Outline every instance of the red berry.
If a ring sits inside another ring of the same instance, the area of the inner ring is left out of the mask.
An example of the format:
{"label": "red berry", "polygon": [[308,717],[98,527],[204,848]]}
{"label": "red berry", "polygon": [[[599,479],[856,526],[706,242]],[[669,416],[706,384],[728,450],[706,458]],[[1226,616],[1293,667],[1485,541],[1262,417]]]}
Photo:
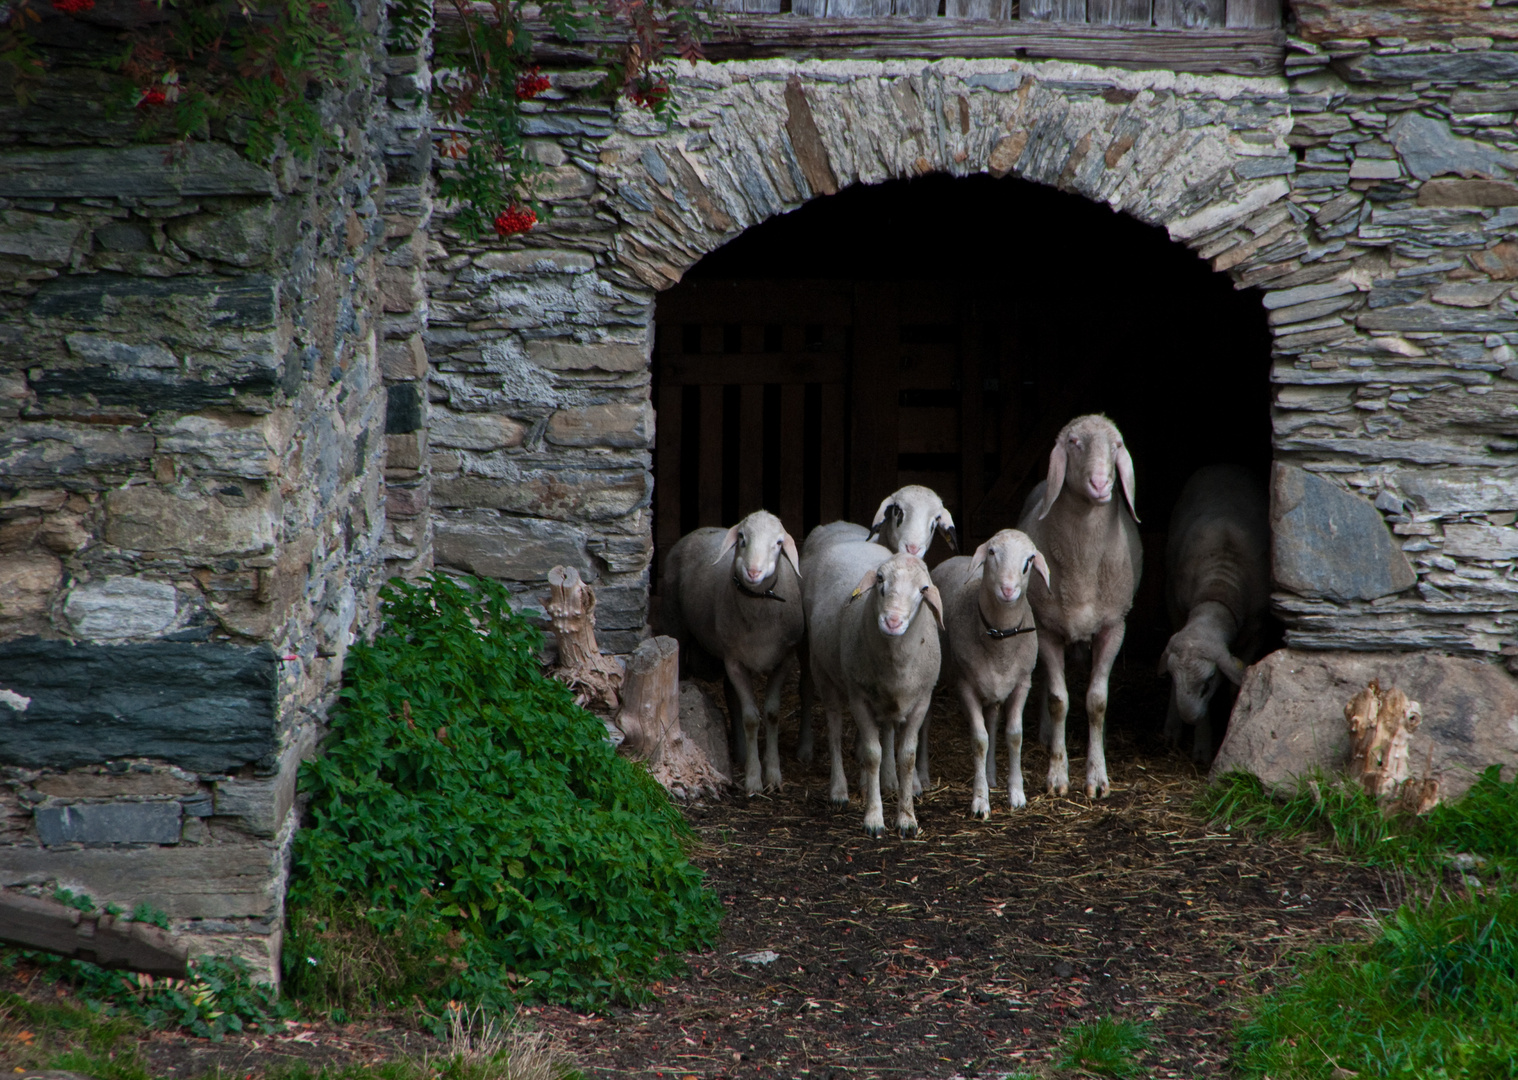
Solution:
{"label": "red berry", "polygon": [[515,94],[519,100],[530,100],[551,88],[551,82],[549,78],[540,74],[540,70],[537,66],[533,66],[519,74],[516,84]]}
{"label": "red berry", "polygon": [[529,207],[513,206],[499,214],[493,224],[499,236],[504,237],[527,232],[535,226],[537,219],[535,212]]}
{"label": "red berry", "polygon": [[79,14],[95,8],[95,0],[53,0],[53,6],[56,11],[71,15]]}
{"label": "red berry", "polygon": [[167,96],[164,90],[157,86],[151,86],[144,90],[137,104],[138,108],[150,106],[161,106],[166,104]]}

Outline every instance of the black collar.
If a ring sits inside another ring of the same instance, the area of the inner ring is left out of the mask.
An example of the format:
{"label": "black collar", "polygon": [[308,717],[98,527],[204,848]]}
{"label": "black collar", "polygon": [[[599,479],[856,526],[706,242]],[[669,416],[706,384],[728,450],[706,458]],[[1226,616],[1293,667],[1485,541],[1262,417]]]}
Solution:
{"label": "black collar", "polygon": [[[1020,624],[1018,627],[1003,630],[992,627],[977,603],[977,610],[979,614],[987,636],[997,640],[1013,637],[1021,634],[1033,632],[1037,627]],[[1026,614],[1021,622],[1026,623]]]}
{"label": "black collar", "polygon": [[742,594],[754,598],[761,598],[773,600],[783,603],[787,601],[775,593],[773,587],[761,593],[752,591],[746,587],[735,572],[732,578],[733,583]]}

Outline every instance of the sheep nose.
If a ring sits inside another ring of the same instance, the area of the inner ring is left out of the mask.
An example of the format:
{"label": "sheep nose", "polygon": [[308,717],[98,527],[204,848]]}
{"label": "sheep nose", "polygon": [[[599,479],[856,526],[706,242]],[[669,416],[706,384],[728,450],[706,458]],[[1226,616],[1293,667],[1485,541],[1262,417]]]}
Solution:
{"label": "sheep nose", "polygon": [[749,567],[746,572],[750,581],[757,583],[763,579],[764,573],[762,568]]}
{"label": "sheep nose", "polygon": [[910,555],[916,556],[920,555],[922,549],[919,545],[909,544],[906,547],[906,553]]}
{"label": "sheep nose", "polygon": [[1014,586],[1002,586],[1001,593],[1003,599],[1009,601],[1016,599],[1018,594],[1018,589]]}
{"label": "sheep nose", "polygon": [[887,628],[893,631],[900,629],[903,623],[901,616],[894,613],[889,613],[884,617],[884,621]]}

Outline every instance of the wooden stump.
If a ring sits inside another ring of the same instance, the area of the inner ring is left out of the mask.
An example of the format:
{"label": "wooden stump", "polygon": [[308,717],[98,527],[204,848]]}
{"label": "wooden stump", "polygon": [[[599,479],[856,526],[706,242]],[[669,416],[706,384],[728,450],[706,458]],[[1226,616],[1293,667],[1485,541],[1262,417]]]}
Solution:
{"label": "wooden stump", "polygon": [[[1426,812],[1437,800],[1437,781],[1430,777],[1409,786],[1409,740],[1421,722],[1421,707],[1396,688],[1383,691],[1374,679],[1365,689],[1356,694],[1345,707],[1345,717],[1350,729],[1350,750],[1347,770],[1349,777],[1374,798],[1385,799],[1399,796],[1418,812]],[[1413,792],[1403,792],[1404,786],[1415,788]]]}
{"label": "wooden stump", "polygon": [[683,800],[719,796],[728,781],[726,776],[684,732],[680,724],[678,671],[679,645],[673,638],[661,636],[643,641],[629,660],[622,690],[622,707],[616,721],[626,737],[622,749],[647,761],[651,773],[673,797]]}
{"label": "wooden stump", "polygon": [[601,653],[595,635],[595,594],[581,579],[575,567],[556,566],[549,571],[550,596],[546,606],[552,627],[558,641],[559,657],[553,675],[575,691],[577,704],[614,712],[619,706],[618,688],[622,680],[622,670],[615,660]]}

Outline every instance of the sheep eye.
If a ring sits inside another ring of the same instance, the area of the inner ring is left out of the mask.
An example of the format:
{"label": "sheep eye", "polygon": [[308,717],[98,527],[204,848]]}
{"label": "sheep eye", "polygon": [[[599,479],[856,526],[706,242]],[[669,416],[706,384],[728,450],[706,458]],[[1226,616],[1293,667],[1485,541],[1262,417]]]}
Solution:
{"label": "sheep eye", "polygon": [[738,544],[741,546],[746,546],[747,540],[744,534],[740,533],[738,537]]}
{"label": "sheep eye", "polygon": [[1029,555],[1026,560],[1023,568],[1023,572],[1026,573],[1033,564],[1034,559],[1033,555]]}
{"label": "sheep eye", "polygon": [[920,590],[921,593],[925,595],[930,587],[928,586],[923,586]]}

